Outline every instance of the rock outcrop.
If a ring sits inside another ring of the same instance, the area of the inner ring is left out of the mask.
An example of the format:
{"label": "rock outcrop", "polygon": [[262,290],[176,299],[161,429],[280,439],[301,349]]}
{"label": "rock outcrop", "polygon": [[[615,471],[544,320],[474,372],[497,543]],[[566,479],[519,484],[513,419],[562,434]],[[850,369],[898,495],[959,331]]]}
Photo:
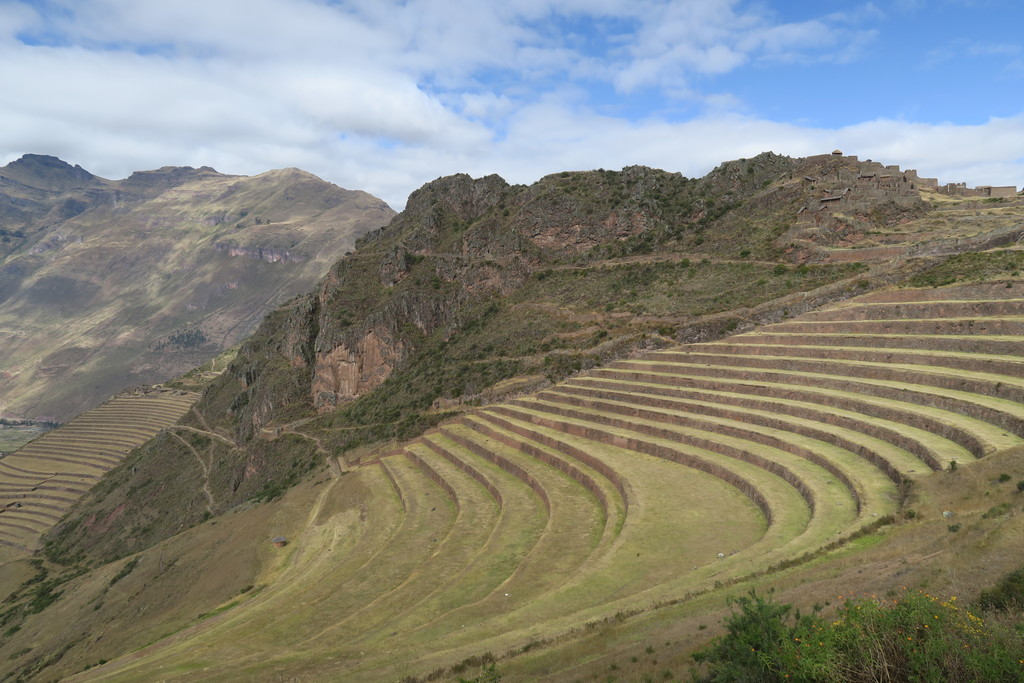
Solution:
{"label": "rock outcrop", "polygon": [[406,349],[402,341],[392,339],[386,332],[372,329],[351,348],[341,344],[328,352],[317,356],[312,379],[313,404],[319,411],[335,409],[339,402],[349,401],[379,386],[405,357]]}

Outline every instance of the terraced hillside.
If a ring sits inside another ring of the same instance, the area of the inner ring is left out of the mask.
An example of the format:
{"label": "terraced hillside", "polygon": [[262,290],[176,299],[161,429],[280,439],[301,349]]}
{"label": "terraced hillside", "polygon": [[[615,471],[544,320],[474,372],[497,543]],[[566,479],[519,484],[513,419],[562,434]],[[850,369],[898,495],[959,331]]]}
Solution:
{"label": "terraced hillside", "polygon": [[178,420],[198,398],[198,394],[169,388],[124,393],[81,415],[60,428],[41,436],[15,452],[0,459],[0,557],[5,559],[34,551],[41,535],[61,518],[71,505],[129,452]]}
{"label": "terraced hillside", "polygon": [[177,623],[178,633],[83,674],[83,678],[115,680],[342,675],[347,680],[392,680],[427,674],[490,651],[514,670],[515,657],[562,636],[562,646],[604,619],[626,618],[796,563],[892,521],[912,481],[1024,444],[1024,280],[937,288],[885,290],[724,340],[658,351],[581,374],[534,395],[488,406],[444,424],[386,454],[372,457],[320,488],[308,487],[291,505],[288,549],[263,553],[254,585],[210,616]]}

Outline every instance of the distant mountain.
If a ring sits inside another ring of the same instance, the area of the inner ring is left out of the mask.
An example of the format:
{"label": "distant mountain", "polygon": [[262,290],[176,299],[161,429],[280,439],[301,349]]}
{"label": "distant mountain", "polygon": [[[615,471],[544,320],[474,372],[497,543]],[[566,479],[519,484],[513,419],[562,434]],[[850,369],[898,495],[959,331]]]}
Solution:
{"label": "distant mountain", "polygon": [[106,180],[52,156],[28,154],[0,169],[0,373],[0,415],[66,420],[127,386],[163,381],[203,362],[249,335],[266,313],[295,294],[308,290],[364,234],[387,223],[395,213],[382,201],[364,192],[345,190],[298,169],[275,170],[253,177],[224,175],[211,168],[171,167],[135,173],[123,180]]}

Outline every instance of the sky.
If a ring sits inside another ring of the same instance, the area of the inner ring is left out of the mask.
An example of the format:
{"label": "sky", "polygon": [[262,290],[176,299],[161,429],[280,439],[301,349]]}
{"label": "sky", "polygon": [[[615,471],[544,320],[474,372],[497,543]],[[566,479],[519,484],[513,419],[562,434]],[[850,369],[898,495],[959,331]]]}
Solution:
{"label": "sky", "polygon": [[111,180],[162,166],[211,166],[224,173],[250,174],[296,166],[346,188],[366,190],[401,210],[409,193],[441,175],[497,173],[512,183],[531,183],[551,172],[646,165],[696,177],[725,161],[769,151],[794,156],[841,151],[967,185],[1024,185],[1024,4],[1017,0],[888,0],[876,2],[757,0],[0,0],[0,165],[28,153],[51,154]]}

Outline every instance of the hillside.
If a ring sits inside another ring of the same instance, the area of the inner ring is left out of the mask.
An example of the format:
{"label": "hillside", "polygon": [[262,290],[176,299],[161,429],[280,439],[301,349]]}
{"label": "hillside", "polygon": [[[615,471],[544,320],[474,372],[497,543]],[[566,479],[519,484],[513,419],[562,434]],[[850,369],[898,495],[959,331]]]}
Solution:
{"label": "hillside", "polygon": [[1024,477],[1017,459],[1024,440],[1020,354],[1024,257],[1017,250],[1024,208],[1019,200],[948,195],[914,173],[838,155],[793,159],[767,154],[725,164],[700,180],[646,168],[555,174],[527,187],[461,176],[440,179],[413,194],[405,211],[330,269],[314,291],[275,309],[178,426],[131,453],[46,536],[45,556],[9,568],[2,658],[16,676],[65,676],[84,669],[82,679],[319,677],[342,669],[351,681],[457,676],[493,659],[513,680],[658,676],[682,678],[689,651],[716,630],[726,596],[754,585],[776,585],[806,606],[841,591],[883,592],[926,585],[971,596],[1018,565],[1020,504],[1010,482]]}
{"label": "hillside", "polygon": [[77,499],[94,485],[132,449],[143,444],[162,430],[174,424],[198,398],[198,394],[161,387],[124,392],[94,409],[80,415],[59,429],[40,436],[14,453],[0,460],[0,567],[11,558],[35,551],[40,536],[59,520]]}
{"label": "hillside", "polygon": [[135,173],[123,180],[109,181],[50,156],[28,155],[0,169],[0,344],[5,349],[0,366],[0,415],[64,421],[126,387],[164,381],[202,363],[247,337],[270,309],[309,287],[354,244],[355,238],[386,223],[395,214],[384,203],[365,193],[345,190],[296,169],[276,170],[253,177],[223,175],[210,168],[167,168]]}

